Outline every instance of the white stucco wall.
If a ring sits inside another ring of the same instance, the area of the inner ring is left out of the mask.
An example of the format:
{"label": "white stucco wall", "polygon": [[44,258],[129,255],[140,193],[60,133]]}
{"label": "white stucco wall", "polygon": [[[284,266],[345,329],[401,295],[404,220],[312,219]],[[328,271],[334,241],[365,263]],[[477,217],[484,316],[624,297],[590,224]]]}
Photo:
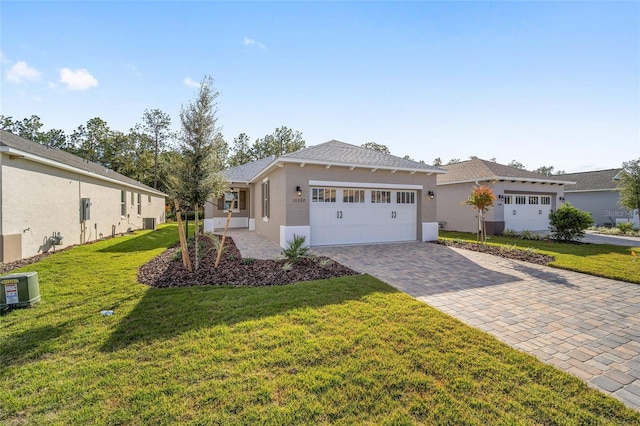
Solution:
{"label": "white stucco wall", "polygon": [[[113,225],[116,233],[126,232],[128,228],[139,229],[143,227],[143,218],[152,217],[156,219],[156,224],[164,223],[164,197],[144,190],[123,184],[113,183],[20,158],[13,158],[3,155],[0,170],[1,177],[0,184],[2,207],[1,229],[2,235],[21,235],[22,243],[21,251],[23,259],[50,249],[48,238],[59,231],[64,238],[64,243],[62,247],[94,240],[101,234],[105,237],[111,235]],[[92,204],[90,208],[90,219],[81,224],[80,215],[82,198],[90,198]],[[121,190],[126,190],[127,215],[121,216]],[[137,213],[137,193],[142,193],[141,214]],[[134,206],[131,205],[131,192],[134,192]]]}

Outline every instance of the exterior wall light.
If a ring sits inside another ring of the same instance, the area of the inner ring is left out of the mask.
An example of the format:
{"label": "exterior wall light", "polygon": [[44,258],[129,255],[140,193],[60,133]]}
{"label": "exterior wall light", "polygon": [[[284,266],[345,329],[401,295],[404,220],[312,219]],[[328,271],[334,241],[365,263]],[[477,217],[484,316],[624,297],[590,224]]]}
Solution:
{"label": "exterior wall light", "polygon": [[296,186],[296,193],[298,196],[302,196],[302,191],[300,186]]}
{"label": "exterior wall light", "polygon": [[503,193],[502,195],[501,193],[499,196],[498,194],[498,199],[503,199],[504,197]]}
{"label": "exterior wall light", "polygon": [[428,196],[431,198],[429,199],[434,199],[435,196],[434,191],[430,191],[432,190],[428,191]]}
{"label": "exterior wall light", "polygon": [[559,199],[562,203],[563,202],[565,201],[565,197],[559,197]]}

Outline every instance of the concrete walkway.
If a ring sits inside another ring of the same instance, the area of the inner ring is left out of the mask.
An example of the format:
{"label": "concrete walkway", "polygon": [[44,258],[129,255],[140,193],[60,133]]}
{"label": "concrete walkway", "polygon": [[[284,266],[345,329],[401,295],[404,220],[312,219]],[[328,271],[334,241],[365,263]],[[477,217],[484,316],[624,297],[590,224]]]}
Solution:
{"label": "concrete walkway", "polygon": [[[232,238],[236,246],[240,251],[243,258],[264,259],[278,259],[283,258],[281,253],[282,249],[274,242],[255,232],[243,228],[235,229],[228,229],[227,236]],[[222,232],[216,232],[216,234],[222,234]]]}
{"label": "concrete walkway", "polygon": [[587,231],[585,235],[581,240],[582,242],[596,244],[608,244],[625,246],[640,247],[640,238],[621,235],[613,235],[599,234]]}
{"label": "concrete walkway", "polygon": [[626,283],[497,257],[481,253],[426,243],[389,244],[314,248],[314,252],[327,256],[360,272],[366,272],[476,328],[486,331],[508,344],[574,375],[636,409],[640,408],[640,285]]}

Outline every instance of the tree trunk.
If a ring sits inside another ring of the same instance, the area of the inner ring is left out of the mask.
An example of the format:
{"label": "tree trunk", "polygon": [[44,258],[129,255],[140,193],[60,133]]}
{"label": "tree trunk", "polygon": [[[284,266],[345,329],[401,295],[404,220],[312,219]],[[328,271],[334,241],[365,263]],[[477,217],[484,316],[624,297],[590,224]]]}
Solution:
{"label": "tree trunk", "polygon": [[199,206],[195,204],[195,218],[194,223],[195,221],[194,228],[195,228],[194,243],[195,244],[194,251],[195,261],[194,259],[195,265],[195,270],[198,270],[199,266],[199,233],[198,229],[199,221]]}
{"label": "tree trunk", "polygon": [[157,185],[158,167],[158,134],[156,133],[155,143],[154,162],[154,189],[157,189]]}

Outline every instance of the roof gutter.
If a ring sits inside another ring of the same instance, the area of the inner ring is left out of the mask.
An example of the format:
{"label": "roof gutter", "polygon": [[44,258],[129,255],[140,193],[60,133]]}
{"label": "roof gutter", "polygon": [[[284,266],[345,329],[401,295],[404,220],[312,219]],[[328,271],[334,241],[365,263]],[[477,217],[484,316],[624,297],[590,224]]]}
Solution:
{"label": "roof gutter", "polygon": [[51,160],[6,146],[0,146],[0,153],[4,153],[10,156],[13,156],[49,166],[55,168],[90,177],[124,186],[129,188],[133,188],[161,196],[166,197],[169,195],[151,188],[146,188],[119,180],[114,178],[111,178],[92,172]]}

